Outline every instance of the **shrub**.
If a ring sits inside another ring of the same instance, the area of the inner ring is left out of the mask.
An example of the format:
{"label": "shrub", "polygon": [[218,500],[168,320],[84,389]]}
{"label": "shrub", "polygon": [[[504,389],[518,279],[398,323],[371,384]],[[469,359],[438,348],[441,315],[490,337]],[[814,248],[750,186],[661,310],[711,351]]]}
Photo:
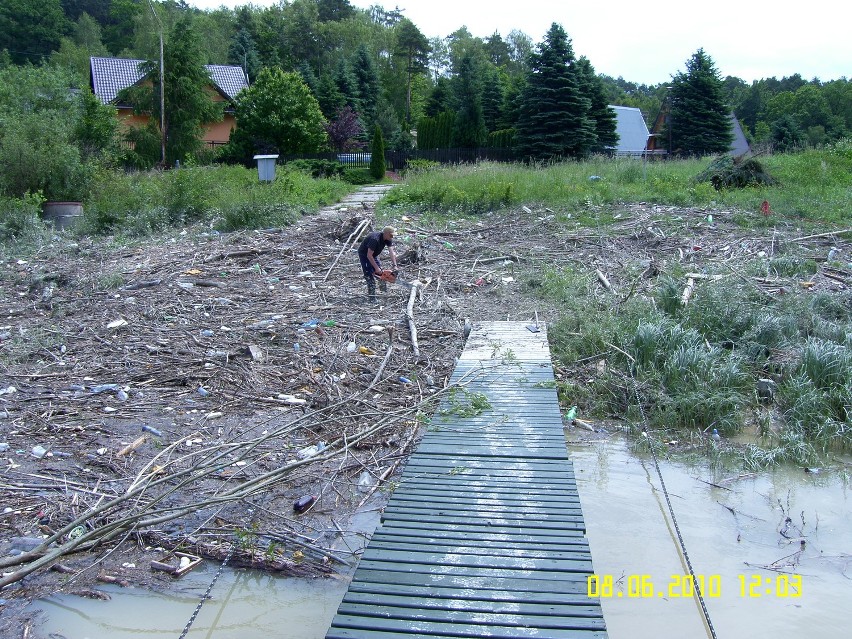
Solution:
{"label": "shrub", "polygon": [[0,241],[15,242],[36,238],[46,233],[47,228],[40,216],[41,206],[43,199],[39,194],[25,194],[23,198],[0,198]]}
{"label": "shrub", "polygon": [[186,168],[167,172],[163,176],[166,185],[165,192],[165,205],[168,211],[168,217],[171,224],[179,225],[200,219],[208,208],[212,185],[211,172],[202,168]]}
{"label": "shrub", "polygon": [[287,162],[287,168],[305,173],[315,178],[325,178],[340,177],[344,175],[345,167],[342,163],[334,160],[312,159],[301,159]]}
{"label": "shrub", "polygon": [[365,168],[346,168],[343,173],[343,179],[347,182],[354,185],[364,185],[374,183],[374,176],[371,169]]}

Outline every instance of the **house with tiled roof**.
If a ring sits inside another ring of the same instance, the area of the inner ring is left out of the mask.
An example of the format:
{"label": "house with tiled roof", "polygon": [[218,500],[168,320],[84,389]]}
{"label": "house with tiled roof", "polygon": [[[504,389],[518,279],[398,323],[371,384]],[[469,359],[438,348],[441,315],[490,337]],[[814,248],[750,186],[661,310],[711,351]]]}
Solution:
{"label": "house with tiled roof", "polygon": [[[144,126],[148,121],[148,116],[135,114],[131,105],[121,101],[118,96],[122,90],[145,81],[145,75],[139,67],[147,61],[131,59],[92,57],[90,61],[91,74],[90,79],[92,92],[105,104],[111,104],[116,107],[119,119],[127,126]],[[216,65],[205,65],[211,79],[208,91],[212,99],[217,102],[224,102],[224,116],[221,122],[210,123],[205,126],[204,141],[209,145],[214,146],[227,143],[231,133],[236,127],[235,110],[236,97],[241,90],[248,87],[248,80],[243,70],[239,66]]]}

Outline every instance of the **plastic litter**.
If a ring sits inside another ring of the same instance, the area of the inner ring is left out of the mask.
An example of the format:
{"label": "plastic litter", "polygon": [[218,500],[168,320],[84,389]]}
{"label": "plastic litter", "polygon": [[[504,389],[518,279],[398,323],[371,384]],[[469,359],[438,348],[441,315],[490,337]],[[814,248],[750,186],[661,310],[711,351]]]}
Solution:
{"label": "plastic litter", "polygon": [[301,459],[307,459],[316,455],[323,451],[326,446],[326,442],[322,441],[316,444],[302,449],[297,453],[297,457]]}
{"label": "plastic litter", "polygon": [[45,448],[40,445],[35,445],[30,453],[35,457],[40,459],[44,457],[48,452]]}
{"label": "plastic litter", "polygon": [[369,471],[365,470],[360,474],[358,482],[358,490],[361,492],[367,492],[372,484],[372,480]]}
{"label": "plastic litter", "polygon": [[346,349],[348,353],[353,353],[357,350],[357,346],[355,342],[349,342],[347,345]]}
{"label": "plastic litter", "polygon": [[150,433],[155,436],[158,437],[162,437],[162,432],[155,428],[151,426],[147,425],[144,425],[141,427],[143,431]]}
{"label": "plastic litter", "polygon": [[565,415],[565,419],[570,422],[574,420],[576,416],[577,408],[576,406],[571,406],[573,407],[569,408]]}
{"label": "plastic litter", "polygon": [[91,394],[99,394],[105,392],[112,391],[116,391],[120,389],[120,385],[112,383],[114,384],[104,384],[92,386],[91,385],[90,390]]}
{"label": "plastic litter", "polygon": [[214,335],[214,331],[209,329],[205,329],[200,332],[201,336],[206,337],[211,337]]}
{"label": "plastic litter", "polygon": [[403,384],[409,385],[413,382],[409,379],[403,376],[401,376],[397,379]]}
{"label": "plastic litter", "polygon": [[317,497],[312,495],[309,495],[298,498],[293,505],[293,509],[295,513],[300,514],[306,512],[316,501]]}
{"label": "plastic litter", "polygon": [[198,386],[197,393],[202,397],[206,397],[210,395],[209,391],[202,386]]}

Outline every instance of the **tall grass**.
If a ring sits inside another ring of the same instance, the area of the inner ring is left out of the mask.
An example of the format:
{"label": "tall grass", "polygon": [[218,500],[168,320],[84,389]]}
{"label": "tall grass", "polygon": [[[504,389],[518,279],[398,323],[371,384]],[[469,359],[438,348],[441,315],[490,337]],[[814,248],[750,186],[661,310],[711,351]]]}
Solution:
{"label": "tall grass", "polygon": [[757,214],[763,201],[768,201],[773,214],[805,221],[848,222],[852,217],[852,154],[830,148],[794,154],[760,157],[765,168],[777,181],[776,185],[736,190],[716,191],[708,182],[695,182],[695,177],[710,165],[711,158],[672,161],[645,161],[633,158],[595,158],[586,161],[534,166],[488,163],[437,168],[414,172],[404,185],[393,192],[382,202],[381,207],[403,206],[421,211],[448,211],[465,214],[475,214],[510,206],[538,206],[573,212],[622,202],[641,201],[679,206],[724,207],[755,214],[739,218],[743,223],[757,225],[774,223]]}
{"label": "tall grass", "polygon": [[[835,451],[852,450],[852,299],[793,292],[772,301],[748,287],[732,287],[724,281],[703,283],[701,293],[686,307],[664,302],[679,296],[669,273],[659,278],[653,301],[635,298],[615,312],[588,312],[597,304],[586,275],[570,268],[547,270],[532,289],[542,297],[561,304],[561,317],[549,331],[553,354],[565,370],[578,370],[559,385],[560,397],[589,415],[645,420],[655,428],[681,431],[682,436],[699,436],[713,428],[729,437],[767,410],[757,392],[758,380],[767,377],[778,383],[774,403],[784,421],[779,429],[764,428],[765,446],[737,449],[743,464],[751,468],[788,460],[807,465]],[[573,362],[606,362],[592,374]]]}
{"label": "tall grass", "polygon": [[289,225],[298,215],[337,201],[355,187],[339,179],[314,178],[306,173],[280,167],[275,180],[270,183],[260,183],[255,170],[230,166],[182,168],[174,171],[128,174],[106,170],[97,176],[92,196],[84,204],[84,222],[79,232],[92,234],[113,233],[135,236],[147,235],[170,227],[201,221],[221,230]]}

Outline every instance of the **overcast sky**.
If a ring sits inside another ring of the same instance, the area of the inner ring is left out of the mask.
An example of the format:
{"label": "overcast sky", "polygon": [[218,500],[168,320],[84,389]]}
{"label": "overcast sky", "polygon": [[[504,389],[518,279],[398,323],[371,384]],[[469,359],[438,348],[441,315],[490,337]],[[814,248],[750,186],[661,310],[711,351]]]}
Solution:
{"label": "overcast sky", "polygon": [[[714,61],[722,77],[732,75],[749,82],[761,78],[789,76],[797,72],[807,79],[816,77],[824,81],[852,77],[852,2],[829,0],[759,2],[746,0],[719,0],[702,2],[621,0],[599,2],[563,0],[349,0],[354,7],[365,8],[378,4],[389,10],[398,7],[428,37],[444,37],[465,25],[474,36],[485,37],[498,31],[504,38],[513,28],[524,32],[538,44],[554,21],[562,25],[572,42],[575,56],[587,56],[597,72],[639,83],[656,84],[668,82],[673,74],[685,70],[685,62],[701,47]],[[269,6],[278,0],[188,0],[189,4],[205,9],[246,5]]]}

